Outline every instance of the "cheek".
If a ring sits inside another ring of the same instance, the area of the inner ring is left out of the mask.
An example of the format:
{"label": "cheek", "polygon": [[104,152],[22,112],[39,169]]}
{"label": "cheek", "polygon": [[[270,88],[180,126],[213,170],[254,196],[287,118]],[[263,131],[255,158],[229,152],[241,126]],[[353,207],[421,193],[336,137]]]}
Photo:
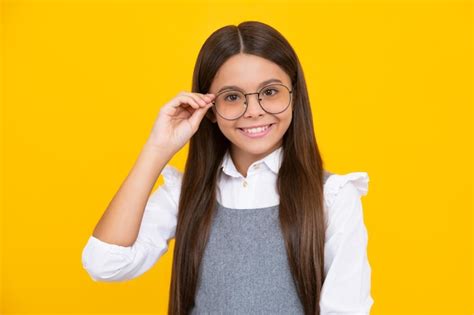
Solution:
{"label": "cheek", "polygon": [[232,135],[233,132],[235,132],[235,123],[228,121],[223,120],[218,118],[217,121],[219,128],[223,134],[227,136]]}
{"label": "cheek", "polygon": [[278,117],[279,121],[280,129],[287,129],[291,123],[292,119],[292,112],[290,111],[284,113],[286,114]]}

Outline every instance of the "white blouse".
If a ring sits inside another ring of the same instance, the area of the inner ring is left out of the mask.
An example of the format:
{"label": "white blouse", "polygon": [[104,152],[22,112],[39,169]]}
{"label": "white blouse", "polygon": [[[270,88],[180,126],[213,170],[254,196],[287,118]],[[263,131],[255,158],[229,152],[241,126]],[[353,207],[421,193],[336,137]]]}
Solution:
{"label": "white blouse", "polygon": [[[374,301],[371,295],[371,268],[367,255],[368,234],[364,222],[361,196],[367,195],[369,178],[367,172],[354,172],[342,175],[331,174],[324,185],[325,210],[327,214],[328,223],[326,233],[324,272],[326,276],[322,289],[320,303],[321,315],[356,315],[369,314]],[[104,242],[91,235],[82,252],[82,265],[93,280],[106,282],[123,281],[138,277],[150,269],[168,249],[169,241],[174,238],[177,219],[178,204],[183,173],[167,164],[162,173],[165,182],[151,193],[145,209],[137,239],[132,246],[126,247]],[[283,147],[281,147],[249,166],[246,178],[237,170],[228,151],[225,155],[221,166],[222,170],[218,181],[217,200],[224,207],[240,209],[267,207],[279,204],[279,195],[275,184],[283,155]]]}

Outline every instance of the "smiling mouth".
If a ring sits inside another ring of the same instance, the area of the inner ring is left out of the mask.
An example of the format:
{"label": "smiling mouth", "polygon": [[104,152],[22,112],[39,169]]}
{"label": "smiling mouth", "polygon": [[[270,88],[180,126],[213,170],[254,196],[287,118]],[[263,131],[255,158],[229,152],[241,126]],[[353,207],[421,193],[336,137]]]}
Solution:
{"label": "smiling mouth", "polygon": [[237,128],[241,133],[251,138],[259,138],[264,136],[268,134],[273,128],[273,125],[276,123],[272,123],[270,124],[262,127],[243,129],[245,128]]}
{"label": "smiling mouth", "polygon": [[250,128],[236,128],[248,133],[259,133],[264,131],[273,125],[275,124],[273,123],[266,125],[262,127]]}

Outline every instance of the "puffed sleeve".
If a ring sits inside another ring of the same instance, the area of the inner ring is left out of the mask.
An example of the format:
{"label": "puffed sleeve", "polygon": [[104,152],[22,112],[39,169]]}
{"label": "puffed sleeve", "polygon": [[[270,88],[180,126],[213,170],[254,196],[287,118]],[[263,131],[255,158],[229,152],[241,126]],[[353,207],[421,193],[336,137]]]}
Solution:
{"label": "puffed sleeve", "polygon": [[182,177],[182,173],[172,166],[166,165],[162,172],[164,179],[164,184],[160,185],[149,197],[144,212],[137,239],[132,246],[126,247],[104,242],[91,235],[82,251],[82,263],[83,267],[94,281],[112,282],[128,280],[139,276],[151,268],[168,249],[168,243],[175,235],[179,199]]}
{"label": "puffed sleeve", "polygon": [[367,172],[354,172],[343,175],[333,174],[328,178],[324,188],[325,205],[327,213],[327,221],[324,270],[326,277],[322,287],[320,303],[321,315],[365,315],[369,314],[374,301],[371,295],[371,267],[369,263],[367,253],[368,235],[363,216],[361,197],[367,195],[369,178]]}

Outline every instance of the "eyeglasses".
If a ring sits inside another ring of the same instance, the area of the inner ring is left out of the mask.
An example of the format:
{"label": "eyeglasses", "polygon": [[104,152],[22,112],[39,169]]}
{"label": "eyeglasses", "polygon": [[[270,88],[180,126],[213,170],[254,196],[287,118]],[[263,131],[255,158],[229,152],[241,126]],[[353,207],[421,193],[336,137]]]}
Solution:
{"label": "eyeglasses", "polygon": [[232,90],[223,91],[217,94],[213,102],[215,111],[223,118],[227,120],[234,120],[239,118],[246,112],[248,105],[247,95],[258,94],[258,102],[264,111],[271,114],[277,114],[286,110],[291,103],[292,93],[293,91],[283,84],[271,84],[260,89],[260,91],[253,93],[247,93],[245,95],[242,91]]}

